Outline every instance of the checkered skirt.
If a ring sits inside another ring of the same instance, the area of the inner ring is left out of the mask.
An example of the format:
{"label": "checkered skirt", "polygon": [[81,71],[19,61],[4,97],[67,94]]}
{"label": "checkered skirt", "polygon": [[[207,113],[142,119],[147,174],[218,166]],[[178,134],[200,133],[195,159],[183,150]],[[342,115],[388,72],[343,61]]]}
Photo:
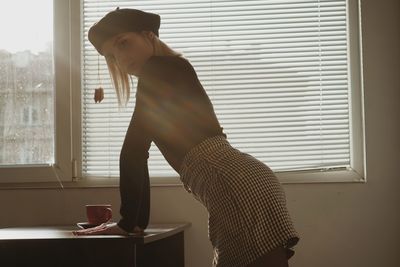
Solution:
{"label": "checkered skirt", "polygon": [[291,258],[294,254],[293,246],[297,244],[300,238],[298,233],[295,229],[286,206],[286,197],[283,189],[279,181],[268,166],[254,157],[233,147],[223,135],[215,135],[204,140],[192,148],[185,156],[179,170],[180,178],[186,191],[190,193],[208,209],[208,237],[214,249],[212,267],[228,267],[245,266],[277,247],[283,245],[286,249],[287,259]]}

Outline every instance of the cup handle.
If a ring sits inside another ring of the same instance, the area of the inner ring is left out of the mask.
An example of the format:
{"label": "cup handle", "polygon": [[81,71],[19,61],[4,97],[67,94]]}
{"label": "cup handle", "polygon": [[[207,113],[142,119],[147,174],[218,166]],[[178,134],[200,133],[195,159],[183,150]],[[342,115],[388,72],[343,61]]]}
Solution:
{"label": "cup handle", "polygon": [[112,209],[110,208],[106,208],[107,212],[107,221],[105,222],[109,222],[111,220],[112,216]]}

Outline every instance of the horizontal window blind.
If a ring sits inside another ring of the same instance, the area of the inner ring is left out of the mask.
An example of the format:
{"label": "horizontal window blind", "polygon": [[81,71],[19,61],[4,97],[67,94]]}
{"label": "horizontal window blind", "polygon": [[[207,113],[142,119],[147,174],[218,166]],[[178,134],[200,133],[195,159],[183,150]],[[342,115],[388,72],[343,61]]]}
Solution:
{"label": "horizontal window blind", "polygon": [[[134,107],[137,80],[134,75],[129,108],[118,112],[117,99],[104,58],[98,54],[87,38],[88,28],[114,8],[135,8],[161,15],[160,38],[176,50],[182,53],[191,62],[212,102],[218,118],[231,144],[243,152],[249,153],[269,166],[273,171],[282,171],[349,167],[350,159],[349,91],[347,8],[346,1],[313,0],[201,1],[160,1],[106,1],[84,0],[82,32],[83,80],[82,104],[83,170],[85,176],[111,177],[119,175],[119,154]],[[176,172],[170,167],[153,142],[148,163],[150,176],[177,176]],[[102,103],[95,104],[93,99],[94,89],[101,83],[105,90],[105,98]],[[98,58],[100,62],[100,82],[98,78]]]}

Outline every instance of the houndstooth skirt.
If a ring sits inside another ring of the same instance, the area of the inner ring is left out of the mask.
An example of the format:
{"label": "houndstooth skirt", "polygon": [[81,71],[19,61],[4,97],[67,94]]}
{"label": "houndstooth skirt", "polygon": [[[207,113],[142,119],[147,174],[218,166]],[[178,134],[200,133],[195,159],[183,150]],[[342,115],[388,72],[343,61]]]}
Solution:
{"label": "houndstooth skirt", "polygon": [[208,209],[208,237],[214,249],[212,267],[243,267],[277,247],[283,245],[288,259],[296,253],[291,248],[297,244],[300,238],[298,233],[295,229],[286,206],[286,197],[283,189],[279,181],[268,166],[254,157],[233,147],[223,135],[217,135],[204,140],[192,148],[185,156],[179,170],[180,178],[186,191],[190,193]]}

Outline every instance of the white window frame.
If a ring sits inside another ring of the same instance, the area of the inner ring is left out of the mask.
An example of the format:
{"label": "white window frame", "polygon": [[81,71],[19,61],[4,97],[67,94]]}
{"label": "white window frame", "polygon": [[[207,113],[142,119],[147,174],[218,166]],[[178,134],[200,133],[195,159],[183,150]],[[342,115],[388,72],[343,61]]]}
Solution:
{"label": "white window frame", "polygon": [[37,164],[26,164],[0,168],[0,188],[19,187],[26,187],[42,185],[54,186],[54,184],[71,181],[72,172],[71,151],[71,142],[70,107],[67,103],[70,103],[70,42],[70,19],[69,14],[70,8],[69,1],[58,0],[54,0],[53,5],[54,22],[53,41],[54,69],[55,73],[54,80],[55,91],[54,108],[54,117],[55,141],[54,146],[55,164],[50,165],[46,164],[39,165]]}
{"label": "white window frame", "polygon": [[[119,178],[82,177],[82,151],[81,142],[82,138],[81,117],[82,106],[81,97],[82,84],[81,79],[81,60],[82,39],[81,20],[83,12],[83,0],[54,0],[54,45],[55,67],[55,138],[55,166],[30,166],[7,168],[0,169],[0,188],[30,187],[39,188],[69,187],[73,188],[80,187],[119,187]],[[350,72],[349,84],[351,92],[349,96],[351,134],[350,139],[350,167],[346,170],[333,168],[324,170],[286,171],[274,172],[282,184],[339,182],[366,183],[365,134],[363,70],[362,69],[362,41],[360,0],[347,0],[348,13],[347,22],[349,26],[348,37],[348,47],[349,59],[348,68]],[[150,177],[150,186],[181,186],[182,184],[178,176],[176,177]]]}

